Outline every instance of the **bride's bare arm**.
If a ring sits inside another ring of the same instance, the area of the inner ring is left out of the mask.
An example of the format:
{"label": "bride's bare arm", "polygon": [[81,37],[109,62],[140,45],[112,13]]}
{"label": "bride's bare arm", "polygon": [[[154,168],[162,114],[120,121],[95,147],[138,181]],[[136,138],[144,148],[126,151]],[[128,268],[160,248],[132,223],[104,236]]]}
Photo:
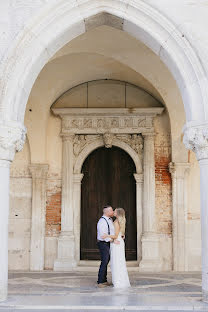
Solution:
{"label": "bride's bare arm", "polygon": [[104,234],[102,237],[102,239],[109,238],[113,239],[117,239],[119,234],[120,228],[119,224],[116,220],[114,223],[115,233],[115,235],[110,235]]}

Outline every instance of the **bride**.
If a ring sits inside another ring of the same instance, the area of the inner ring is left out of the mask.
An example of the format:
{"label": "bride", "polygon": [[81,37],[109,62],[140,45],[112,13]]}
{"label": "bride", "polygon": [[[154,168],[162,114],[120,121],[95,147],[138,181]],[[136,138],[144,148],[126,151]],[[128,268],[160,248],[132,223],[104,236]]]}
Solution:
{"label": "bride", "polygon": [[112,282],[114,287],[117,288],[125,288],[130,287],[130,284],[127,270],[126,266],[125,253],[125,244],[123,238],[125,234],[125,227],[126,223],[125,212],[123,208],[116,208],[114,212],[114,215],[116,218],[115,222],[114,220],[115,235],[109,235],[105,234],[101,237],[104,239],[107,238],[111,238],[113,241],[110,246],[110,261],[112,277]]}

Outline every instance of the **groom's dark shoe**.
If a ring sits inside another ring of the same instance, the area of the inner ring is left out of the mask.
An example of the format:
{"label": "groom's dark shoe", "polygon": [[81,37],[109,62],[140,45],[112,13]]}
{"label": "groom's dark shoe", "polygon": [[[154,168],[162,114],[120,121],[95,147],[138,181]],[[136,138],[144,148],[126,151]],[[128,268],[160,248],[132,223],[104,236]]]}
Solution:
{"label": "groom's dark shoe", "polygon": [[113,284],[108,282],[104,282],[106,283],[102,283],[105,284],[107,286],[113,286]]}
{"label": "groom's dark shoe", "polygon": [[104,283],[98,283],[98,287],[100,288],[104,288],[108,286],[106,283],[108,283],[106,282]]}

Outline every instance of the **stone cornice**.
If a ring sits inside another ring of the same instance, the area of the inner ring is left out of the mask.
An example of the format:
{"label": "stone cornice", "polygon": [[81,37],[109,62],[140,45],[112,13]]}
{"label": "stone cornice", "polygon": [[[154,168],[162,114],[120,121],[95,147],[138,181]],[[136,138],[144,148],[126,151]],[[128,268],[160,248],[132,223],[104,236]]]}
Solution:
{"label": "stone cornice", "polygon": [[70,133],[79,134],[103,134],[107,132],[115,134],[123,134],[146,133],[154,133],[153,118],[157,115],[163,112],[164,108],[158,107],[153,108],[104,108],[56,108],[52,109],[55,115],[59,115],[62,119],[62,136]]}
{"label": "stone cornice", "polygon": [[26,135],[26,128],[21,124],[17,122],[14,122],[10,121],[5,123],[1,122],[0,125],[0,159],[12,161],[16,152],[21,151],[23,147],[25,141]]}
{"label": "stone cornice", "polygon": [[195,152],[198,160],[207,159],[208,159],[208,123],[204,123],[204,124],[197,126],[189,127],[185,126],[184,129],[184,134],[183,141],[186,148]]}

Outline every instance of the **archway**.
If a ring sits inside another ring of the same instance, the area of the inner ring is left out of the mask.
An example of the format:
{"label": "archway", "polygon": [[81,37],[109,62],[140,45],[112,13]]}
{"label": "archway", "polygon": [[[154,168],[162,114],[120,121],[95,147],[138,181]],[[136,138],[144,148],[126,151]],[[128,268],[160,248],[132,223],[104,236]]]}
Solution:
{"label": "archway", "polygon": [[114,146],[108,149],[104,147],[97,149],[90,154],[85,161],[82,167],[83,179],[82,178],[81,205],[81,241],[80,260],[100,260],[99,253],[96,246],[96,224],[102,213],[102,208],[106,203],[110,203],[113,208],[118,207],[124,207],[126,214],[126,260],[137,260],[137,243],[136,198],[136,183],[134,176],[136,169],[134,162],[126,152],[117,147]]}
{"label": "archway", "polygon": [[[9,137],[12,142],[9,148],[5,147],[6,153],[2,159],[6,159],[10,161],[13,157],[14,151],[20,149],[19,143],[24,141],[22,134],[25,131],[19,126],[23,122],[26,103],[32,85],[42,67],[57,50],[67,42],[92,26],[92,19],[88,19],[91,14],[96,14],[104,11],[103,7],[96,3],[91,6],[90,10],[86,10],[80,4],[77,16],[68,1],[63,1],[60,5],[59,10],[54,10],[52,5],[47,18],[41,25],[42,20],[40,18],[40,24],[34,23],[30,30],[22,33],[21,44],[17,43],[18,49],[16,49],[16,43],[5,65],[4,77],[9,77],[2,89],[2,101],[1,112],[2,120],[6,120],[2,126],[7,133],[4,137]],[[196,123],[204,120],[206,115],[207,89],[207,80],[200,62],[189,43],[173,25],[157,12],[144,3],[135,4],[134,8],[129,5],[127,10],[125,2],[119,2],[121,6],[119,10],[114,8],[113,0],[105,8],[106,13],[115,14],[120,24],[110,20],[110,24],[116,24],[120,27],[125,26],[121,29],[128,32],[144,42],[154,50],[167,65],[178,82],[186,109],[187,121]],[[4,273],[2,280],[3,290],[1,291],[3,299],[5,296],[5,283],[6,277]],[[2,166],[4,167],[4,176],[9,176],[9,169],[5,171],[5,167],[9,167],[4,161]],[[8,195],[7,190],[9,186],[7,184],[6,189],[2,189],[2,199]],[[7,257],[5,252],[2,258],[4,263],[7,267]],[[192,133],[190,141],[194,145],[193,141],[196,133]],[[14,128],[13,138],[9,131],[11,126]],[[202,133],[202,138],[206,141],[206,134]],[[56,14],[57,23],[54,23],[54,14]],[[3,234],[4,243],[7,235]],[[8,201],[6,197],[5,202],[8,207]],[[57,25],[64,26],[61,30]],[[13,119],[14,123],[9,122]],[[45,28],[42,32],[42,26]],[[62,19],[62,23],[58,22]]]}

